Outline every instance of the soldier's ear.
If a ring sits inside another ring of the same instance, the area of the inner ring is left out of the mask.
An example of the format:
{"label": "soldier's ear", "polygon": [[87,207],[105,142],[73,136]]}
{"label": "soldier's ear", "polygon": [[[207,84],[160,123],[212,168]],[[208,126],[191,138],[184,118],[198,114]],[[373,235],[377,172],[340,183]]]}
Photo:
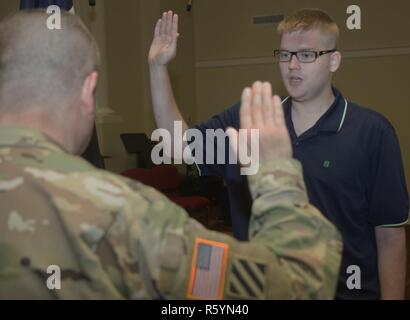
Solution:
{"label": "soldier's ear", "polygon": [[86,109],[86,113],[94,113],[95,111],[95,96],[98,79],[98,72],[94,71],[88,75],[84,80],[81,92],[81,100]]}

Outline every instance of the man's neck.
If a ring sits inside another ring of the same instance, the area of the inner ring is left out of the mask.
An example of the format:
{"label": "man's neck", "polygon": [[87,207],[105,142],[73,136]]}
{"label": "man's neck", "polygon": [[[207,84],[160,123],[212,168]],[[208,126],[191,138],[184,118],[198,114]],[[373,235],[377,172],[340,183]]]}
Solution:
{"label": "man's neck", "polygon": [[335,99],[335,95],[331,89],[324,92],[324,93],[317,97],[313,99],[306,101],[299,101],[292,99],[292,113],[299,116],[305,116],[309,118],[317,118],[317,120],[328,110],[333,103]]}
{"label": "man's neck", "polygon": [[335,95],[330,87],[329,90],[325,90],[322,94],[315,98],[308,101],[299,101],[292,99],[292,118],[295,131],[298,137],[300,135],[315,125],[315,124],[326,112],[331,106],[335,99]]}
{"label": "man's neck", "polygon": [[35,114],[37,115],[29,114],[19,114],[17,115],[4,115],[0,116],[0,124],[13,125],[25,127],[36,130],[42,133],[47,136],[61,146],[64,150],[68,151],[67,144],[68,146],[67,135],[62,134],[61,130],[57,130],[49,124],[55,122],[55,119],[48,119],[48,117],[41,114]]}

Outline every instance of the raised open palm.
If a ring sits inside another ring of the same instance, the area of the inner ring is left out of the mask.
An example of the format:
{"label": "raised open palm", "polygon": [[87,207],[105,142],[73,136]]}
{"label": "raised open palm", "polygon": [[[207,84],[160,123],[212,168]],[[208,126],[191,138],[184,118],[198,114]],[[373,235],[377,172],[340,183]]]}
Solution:
{"label": "raised open palm", "polygon": [[154,37],[149,53],[149,63],[156,63],[165,65],[176,56],[178,32],[178,16],[171,11],[167,12],[164,12],[161,19],[158,20],[155,27]]}
{"label": "raised open palm", "polygon": [[259,133],[259,154],[250,156],[262,162],[271,160],[275,158],[288,158],[292,157],[292,148],[289,133],[286,126],[283,109],[280,97],[276,95],[272,97],[272,91],[271,84],[266,82],[264,83],[258,81],[253,84],[252,88],[245,88],[242,94],[240,114],[240,129],[246,130],[249,138],[245,141],[241,141],[238,137],[238,131],[233,128],[227,128],[227,134],[231,137],[231,141],[237,142],[240,141],[238,145],[232,145],[235,154],[238,155],[240,150],[246,150],[248,155],[251,153],[251,139],[249,135],[252,129],[258,129]]}

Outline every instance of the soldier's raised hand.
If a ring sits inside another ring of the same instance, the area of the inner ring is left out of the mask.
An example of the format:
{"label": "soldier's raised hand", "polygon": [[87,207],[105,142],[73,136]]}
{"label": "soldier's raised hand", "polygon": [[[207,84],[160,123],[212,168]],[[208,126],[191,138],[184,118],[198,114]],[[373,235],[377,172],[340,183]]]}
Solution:
{"label": "soldier's raised hand", "polygon": [[165,65],[176,56],[178,33],[178,15],[173,13],[172,11],[168,11],[163,13],[162,17],[157,22],[155,27],[154,38],[150,48],[149,55],[148,59],[150,64],[158,64]]}
{"label": "soldier's raised hand", "polygon": [[[242,93],[240,115],[240,129],[246,129],[249,136],[252,129],[259,129],[259,161],[262,162],[271,160],[275,158],[292,158],[292,148],[289,133],[286,126],[283,109],[280,97],[276,95],[272,97],[272,89],[270,83],[255,82],[251,88],[245,88]],[[231,136],[237,136],[232,141],[241,141],[238,138],[238,132],[232,128],[228,128],[227,134]],[[236,147],[243,148],[249,153],[251,151],[250,144],[251,140],[248,135],[247,144],[243,145],[240,144]]]}

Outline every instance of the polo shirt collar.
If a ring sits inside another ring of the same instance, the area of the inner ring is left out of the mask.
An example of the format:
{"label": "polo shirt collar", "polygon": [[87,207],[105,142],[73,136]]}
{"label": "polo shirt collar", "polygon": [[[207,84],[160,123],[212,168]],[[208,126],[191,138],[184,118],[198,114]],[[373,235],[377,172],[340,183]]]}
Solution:
{"label": "polo shirt collar", "polygon": [[[348,106],[347,101],[343,96],[340,91],[333,87],[332,88],[333,92],[335,96],[335,100],[329,109],[322,116],[311,129],[307,131],[313,130],[317,131],[326,132],[338,133],[341,129],[344,123]],[[283,100],[286,123],[293,126],[292,119],[292,114],[291,110],[292,104],[292,100],[289,96]]]}

